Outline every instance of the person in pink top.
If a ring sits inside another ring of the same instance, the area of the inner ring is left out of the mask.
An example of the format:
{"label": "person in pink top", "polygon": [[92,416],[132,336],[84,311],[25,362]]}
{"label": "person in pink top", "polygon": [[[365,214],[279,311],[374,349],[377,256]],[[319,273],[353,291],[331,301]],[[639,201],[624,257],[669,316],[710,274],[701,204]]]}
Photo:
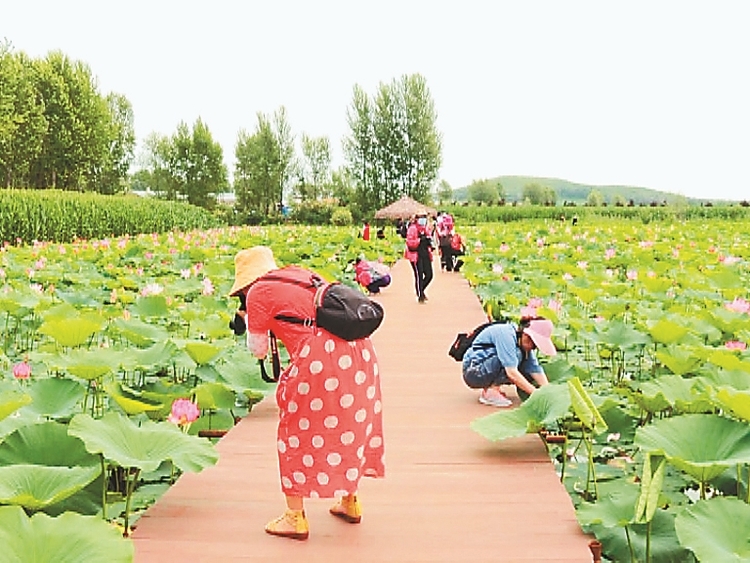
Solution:
{"label": "person in pink top", "polygon": [[391,278],[388,267],[383,263],[369,261],[359,256],[355,262],[355,278],[358,284],[367,289],[368,294],[373,295],[379,294],[381,289],[391,284]]}
{"label": "person in pink top", "polygon": [[415,280],[415,286],[418,302],[423,304],[428,300],[425,291],[433,278],[432,253],[433,248],[430,233],[427,227],[427,213],[417,213],[412,219],[407,229],[405,256],[411,264]]}
{"label": "person in pink top", "polygon": [[267,524],[265,530],[268,534],[301,540],[309,538],[309,526],[304,510],[304,498],[339,498],[330,510],[331,514],[350,523],[360,523],[361,511],[357,493],[362,476],[384,477],[384,450],[379,366],[373,346],[369,338],[352,341],[343,340],[310,323],[300,324],[286,321],[282,317],[315,318],[314,294],[307,286],[315,273],[297,266],[277,267],[271,249],[261,245],[238,252],[235,258],[235,280],[229,295],[238,296],[244,301],[248,348],[258,358],[266,357],[269,347],[269,331],[284,343],[290,357],[290,364],[281,374],[276,392],[279,416],[277,447],[281,488],[286,500],[286,510],[283,515]]}

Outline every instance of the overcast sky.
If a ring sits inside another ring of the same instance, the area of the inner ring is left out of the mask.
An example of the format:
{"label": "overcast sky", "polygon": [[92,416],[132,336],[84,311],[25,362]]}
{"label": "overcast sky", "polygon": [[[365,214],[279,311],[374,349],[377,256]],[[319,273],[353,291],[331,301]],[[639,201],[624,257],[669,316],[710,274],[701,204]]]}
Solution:
{"label": "overcast sky", "polygon": [[190,125],[200,116],[222,147],[231,171],[238,130],[254,131],[257,111],[268,114],[285,105],[293,133],[330,137],[335,166],[342,163],[341,139],[347,134],[346,113],[355,83],[374,95],[378,84],[413,72],[423,74],[435,102],[444,150],[440,176],[457,189],[476,179],[505,175],[556,177],[582,183],[636,185],[697,197],[750,199],[750,1],[509,1],[324,0],[166,1],[0,0],[0,38],[9,39],[15,49],[40,58],[53,49],[89,64],[103,94],[117,91],[133,104],[138,141],[153,132],[171,136],[181,120]]}

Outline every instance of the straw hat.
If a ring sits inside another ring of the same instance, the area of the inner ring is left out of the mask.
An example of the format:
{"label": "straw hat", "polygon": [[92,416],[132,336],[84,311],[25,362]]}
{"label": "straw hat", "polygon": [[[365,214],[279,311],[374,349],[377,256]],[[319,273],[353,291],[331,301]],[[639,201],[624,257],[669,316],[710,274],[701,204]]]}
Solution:
{"label": "straw hat", "polygon": [[522,331],[529,336],[539,350],[547,355],[552,356],[556,355],[557,351],[551,339],[553,328],[553,323],[547,319],[536,319],[531,321],[527,327]]}
{"label": "straw hat", "polygon": [[267,273],[278,268],[275,262],[271,248],[264,246],[256,246],[251,248],[242,250],[237,253],[235,257],[235,280],[229,295],[234,296],[258,278]]}

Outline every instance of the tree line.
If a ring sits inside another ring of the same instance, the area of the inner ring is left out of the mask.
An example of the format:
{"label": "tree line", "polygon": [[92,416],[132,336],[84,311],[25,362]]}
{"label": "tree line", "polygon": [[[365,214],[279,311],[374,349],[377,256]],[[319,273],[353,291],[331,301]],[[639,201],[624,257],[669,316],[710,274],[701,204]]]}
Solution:
{"label": "tree line", "polygon": [[0,43],[0,185],[9,188],[56,188],[66,190],[94,191],[106,194],[115,193],[122,190],[132,160],[135,143],[132,106],[124,96],[116,93],[100,94],[95,77],[87,65],[79,61],[74,61],[59,51],[50,52],[46,57],[34,59],[21,52],[14,52],[9,42]]}
{"label": "tree line", "polygon": [[269,217],[280,213],[286,203],[302,206],[328,202],[353,209],[360,217],[405,195],[424,201],[428,199],[442,162],[442,139],[436,123],[437,113],[424,77],[414,73],[380,84],[372,96],[355,84],[350,106],[345,110],[350,131],[342,141],[344,164],[333,170],[331,141],[327,136],[294,135],[284,106],[269,114],[258,112],[253,130],[239,129],[234,149],[234,166],[231,183],[221,144],[215,141],[207,124],[199,117],[191,126],[182,121],[171,135],[153,132],[146,139],[136,160],[133,107],[124,95],[112,93],[103,95],[89,66],[56,51],[38,60],[13,50],[8,41],[0,44],[0,181],[7,188],[52,188],[109,194],[145,190],[163,199],[184,201],[212,210],[220,193],[235,192],[234,212],[241,222],[251,216]]}

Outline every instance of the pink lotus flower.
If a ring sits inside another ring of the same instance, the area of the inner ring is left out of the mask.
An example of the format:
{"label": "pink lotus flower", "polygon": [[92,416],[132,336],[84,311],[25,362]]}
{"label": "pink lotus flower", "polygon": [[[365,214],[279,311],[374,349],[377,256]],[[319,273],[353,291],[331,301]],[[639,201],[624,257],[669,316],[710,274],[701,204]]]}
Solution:
{"label": "pink lotus flower", "polygon": [[548,304],[548,308],[559,314],[562,309],[562,303],[554,299],[551,299]]}
{"label": "pink lotus flower", "polygon": [[750,302],[740,297],[736,297],[730,304],[729,302],[725,303],[725,307],[730,310],[735,312],[742,313],[750,313]]}
{"label": "pink lotus flower", "polygon": [[536,242],[537,247],[544,247],[545,243],[545,240],[542,236],[541,238],[538,238]]}
{"label": "pink lotus flower", "polygon": [[727,349],[732,350],[737,350],[742,351],[746,350],[747,346],[748,345],[744,342],[738,341],[728,341],[725,345]]}
{"label": "pink lotus flower", "polygon": [[608,248],[605,252],[605,259],[608,260],[614,258],[616,253],[614,248]]}
{"label": "pink lotus flower", "polygon": [[6,278],[6,273],[4,269],[0,268],[0,279],[2,279]]}
{"label": "pink lotus flower", "polygon": [[66,248],[62,245],[61,245],[58,247],[58,251],[60,255],[63,255],[67,253]]}
{"label": "pink lotus flower", "polygon": [[641,241],[639,246],[642,248],[649,248],[653,247],[654,243],[653,241]]}
{"label": "pink lotus flower", "polygon": [[587,269],[588,265],[588,262],[586,261],[579,261],[578,260],[577,265],[580,269]]}
{"label": "pink lotus flower", "polygon": [[189,269],[181,269],[180,274],[183,279],[189,279],[191,275],[191,270]]}
{"label": "pink lotus flower", "polygon": [[499,248],[500,252],[506,252],[511,248],[506,243],[502,243]]}
{"label": "pink lotus flower", "polygon": [[638,272],[635,270],[628,270],[626,274],[627,279],[631,281],[637,280],[638,276]]}
{"label": "pink lotus flower", "polygon": [[496,264],[498,263],[494,264],[493,263],[492,269],[493,273],[502,274],[504,270],[503,266],[500,264]]}
{"label": "pink lotus flower", "polygon": [[537,311],[536,307],[535,307],[525,306],[527,307],[522,307],[520,311],[520,316],[523,317],[536,317],[537,315]]}
{"label": "pink lotus flower", "polygon": [[149,283],[143,288],[141,292],[141,296],[157,295],[161,293],[164,289],[160,284],[156,283]]}
{"label": "pink lotus flower", "polygon": [[565,272],[562,277],[565,281],[569,281],[573,280],[573,276],[569,273]]}
{"label": "pink lotus flower", "polygon": [[168,421],[181,426],[182,425],[189,424],[195,421],[200,416],[200,412],[196,404],[187,399],[176,399],[172,405],[171,412],[167,419]]}
{"label": "pink lotus flower", "polygon": [[202,294],[208,296],[213,294],[214,292],[214,287],[211,281],[208,277],[204,277],[202,283],[203,288],[202,290]]}
{"label": "pink lotus flower", "polygon": [[18,380],[28,380],[31,375],[31,366],[25,361],[16,364],[13,368],[13,376]]}

